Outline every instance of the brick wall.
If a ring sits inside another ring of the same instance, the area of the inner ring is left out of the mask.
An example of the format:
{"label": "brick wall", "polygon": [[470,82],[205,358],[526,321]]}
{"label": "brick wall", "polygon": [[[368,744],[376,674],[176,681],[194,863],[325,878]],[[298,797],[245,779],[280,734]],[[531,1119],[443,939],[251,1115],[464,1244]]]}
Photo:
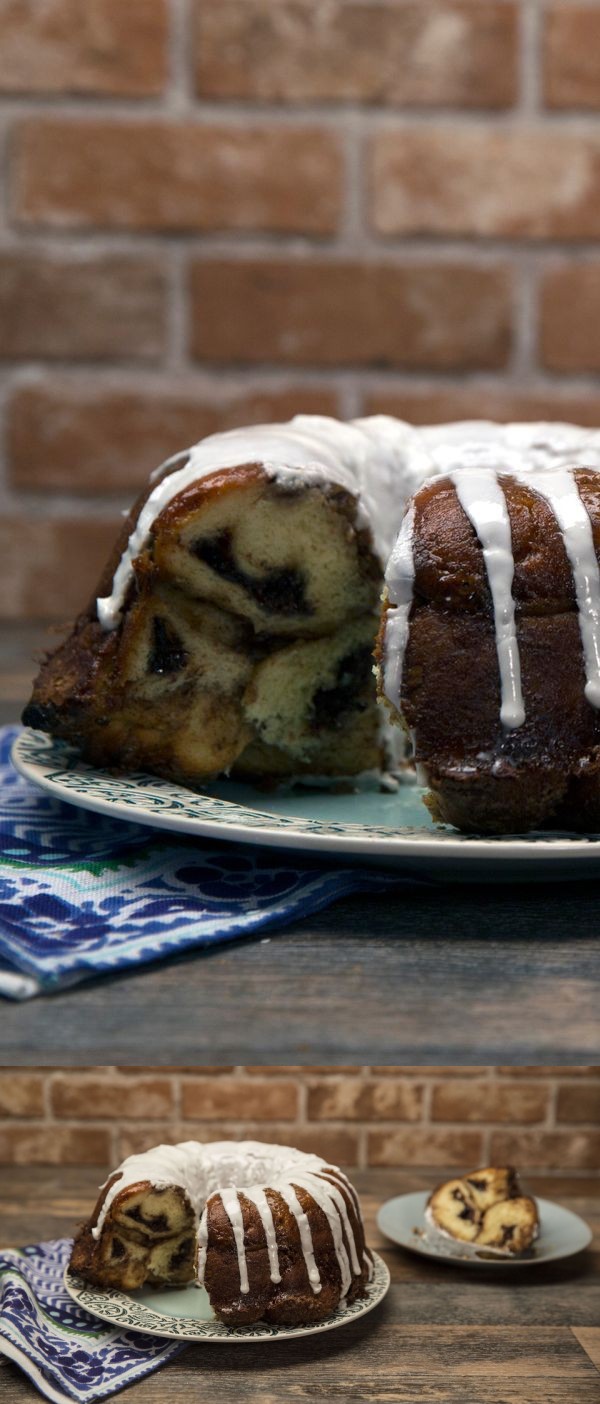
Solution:
{"label": "brick wall", "polygon": [[0,1163],[109,1164],[163,1140],[245,1137],[289,1143],[351,1166],[466,1167],[489,1161],[513,1161],[525,1169],[600,1175],[600,1067],[457,1067],[435,1068],[386,1066],[366,1068],[287,1067],[203,1068],[154,1068],[20,1069],[0,1071]]}
{"label": "brick wall", "polygon": [[388,410],[420,421],[468,415],[553,416],[600,424],[600,0],[151,0],[5,0],[0,10],[0,131],[6,180],[0,215],[0,434],[4,455],[0,541],[0,613],[9,618],[67,615],[79,605],[105,553],[120,507],[166,454],[218,427],[305,410],[343,414]]}

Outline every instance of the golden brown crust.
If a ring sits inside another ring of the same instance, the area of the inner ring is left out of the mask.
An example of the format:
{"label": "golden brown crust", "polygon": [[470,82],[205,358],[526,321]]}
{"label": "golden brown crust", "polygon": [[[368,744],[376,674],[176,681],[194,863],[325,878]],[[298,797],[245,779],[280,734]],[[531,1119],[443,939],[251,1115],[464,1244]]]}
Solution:
{"label": "golden brown crust", "polygon": [[[586,701],[582,646],[572,572],[554,515],[544,500],[530,488],[502,476],[511,525],[515,563],[513,590],[526,717],[523,726],[504,730],[500,720],[500,690],[492,606],[482,550],[450,480],[442,477],[416,493],[414,534],[415,590],[403,676],[401,708],[403,724],[416,736],[416,759],[426,772],[430,793],[427,801],[435,819],[466,831],[518,832],[550,825],[580,829],[600,828],[600,713]],[[600,556],[600,475],[577,469],[576,480],[592,521],[596,550]],[[383,648],[384,624],[377,643],[380,663]]]}

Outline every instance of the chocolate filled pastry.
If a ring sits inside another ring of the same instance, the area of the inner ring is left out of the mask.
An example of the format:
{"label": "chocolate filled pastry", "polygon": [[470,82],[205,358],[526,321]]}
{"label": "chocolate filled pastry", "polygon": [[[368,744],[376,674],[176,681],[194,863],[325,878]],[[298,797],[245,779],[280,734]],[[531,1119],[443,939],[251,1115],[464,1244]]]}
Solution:
{"label": "chocolate filled pastry", "polygon": [[443,1183],[434,1190],[428,1201],[426,1215],[430,1227],[456,1240],[507,1255],[525,1252],[531,1247],[539,1232],[539,1218],[535,1200],[523,1194],[516,1171],[511,1167],[487,1167]]}
{"label": "chocolate filled pastry", "polygon": [[273,425],[215,435],[163,466],[133,509],[92,600],[64,644],[44,663],[23,721],[75,743],[92,763],[124,770],[144,769],[193,786],[224,772],[253,779],[348,775],[386,767],[385,733],[376,698],[372,659],[384,565],[400,520],[403,500],[396,492],[409,426],[383,418],[344,424],[321,417],[300,417],[288,425]]}
{"label": "chocolate filled pastry", "polygon": [[547,447],[524,450],[483,442],[439,452],[435,463],[446,470],[419,488],[409,505],[386,571],[385,610],[378,645],[380,688],[391,712],[410,738],[419,776],[429,790],[427,801],[434,818],[466,831],[509,833],[549,826],[592,831],[600,828],[600,482],[596,467],[566,467]]}
{"label": "chocolate filled pastry", "polygon": [[215,1316],[226,1325],[241,1326],[261,1320],[290,1325],[319,1321],[334,1313],[340,1304],[364,1295],[373,1274],[372,1256],[367,1249],[357,1193],[342,1171],[319,1157],[287,1147],[250,1142],[185,1143],[160,1146],[125,1160],[108,1179],[90,1218],[75,1237],[70,1269],[99,1288],[139,1289],[146,1284],[176,1286],[195,1281],[206,1288]]}

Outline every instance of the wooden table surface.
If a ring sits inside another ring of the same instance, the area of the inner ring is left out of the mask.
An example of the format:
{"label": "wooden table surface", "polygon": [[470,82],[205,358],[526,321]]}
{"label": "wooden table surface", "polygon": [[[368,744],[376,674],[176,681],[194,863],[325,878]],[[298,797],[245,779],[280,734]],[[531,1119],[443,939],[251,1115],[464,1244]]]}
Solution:
{"label": "wooden table surface", "polygon": [[[600,883],[588,882],[520,885],[443,885],[404,890],[379,898],[353,897],[281,931],[149,967],[144,972],[98,980],[59,995],[15,1006],[1,1001],[0,1063],[129,1063],[237,1063],[571,1063],[596,1061],[600,1031],[600,944],[598,934]],[[31,657],[43,636],[36,628],[3,631],[4,670],[0,678],[0,721],[16,721],[32,675]]]}
{"label": "wooden table surface", "polygon": [[[126,1391],[127,1404],[180,1404],[206,1398],[224,1404],[296,1404],[303,1400],[351,1400],[392,1404],[600,1404],[600,1201],[597,1181],[570,1178],[532,1179],[530,1188],[567,1206],[584,1216],[596,1232],[592,1248],[568,1261],[525,1269],[520,1275],[445,1266],[392,1247],[382,1238],[375,1224],[376,1209],[387,1197],[433,1184],[431,1175],[370,1171],[352,1174],[363,1202],[369,1244],[384,1256],[393,1277],[390,1293],[373,1314],[330,1334],[298,1341],[226,1347],[192,1346],[159,1373]],[[74,1224],[87,1215],[105,1171],[101,1169],[38,1169],[0,1169],[0,1247],[18,1246],[45,1238],[71,1235]],[[20,1404],[37,1397],[32,1385],[13,1364],[0,1357],[0,1404]]]}

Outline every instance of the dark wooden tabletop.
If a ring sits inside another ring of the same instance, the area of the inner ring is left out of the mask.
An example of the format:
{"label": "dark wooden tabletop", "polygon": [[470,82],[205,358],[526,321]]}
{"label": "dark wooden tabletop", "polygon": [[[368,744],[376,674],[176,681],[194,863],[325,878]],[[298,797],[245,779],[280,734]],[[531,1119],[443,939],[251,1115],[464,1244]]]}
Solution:
{"label": "dark wooden tabletop", "polygon": [[[0,1062],[11,1064],[34,1060],[40,1063],[148,1063],[150,1029],[152,1058],[158,1063],[476,1063],[587,1063],[596,1059],[600,1029],[600,942],[598,938],[600,884],[591,882],[411,887],[383,897],[353,897],[280,931],[147,968],[144,972],[98,980],[58,995],[15,1006],[1,1001]],[[0,680],[0,721],[16,720],[32,674],[31,656],[41,639],[39,628],[4,631],[4,670]]]}
{"label": "dark wooden tabletop", "polygon": [[[351,1400],[395,1404],[600,1404],[600,1207],[597,1182],[571,1178],[533,1179],[530,1188],[577,1211],[591,1224],[595,1233],[593,1248],[561,1263],[528,1267],[519,1275],[446,1266],[396,1249],[381,1237],[374,1220],[378,1206],[388,1197],[432,1184],[432,1176],[370,1170],[353,1174],[365,1211],[368,1241],[387,1260],[393,1284],[386,1299],[371,1315],[330,1334],[298,1341],[227,1346],[191,1346],[162,1371],[126,1391],[127,1404],[172,1404],[207,1398],[223,1404],[294,1404],[304,1400]],[[0,1246],[7,1247],[71,1234],[74,1224],[88,1215],[103,1169],[0,1169]],[[0,1357],[0,1404],[20,1404],[37,1397],[34,1388],[13,1364]]]}

